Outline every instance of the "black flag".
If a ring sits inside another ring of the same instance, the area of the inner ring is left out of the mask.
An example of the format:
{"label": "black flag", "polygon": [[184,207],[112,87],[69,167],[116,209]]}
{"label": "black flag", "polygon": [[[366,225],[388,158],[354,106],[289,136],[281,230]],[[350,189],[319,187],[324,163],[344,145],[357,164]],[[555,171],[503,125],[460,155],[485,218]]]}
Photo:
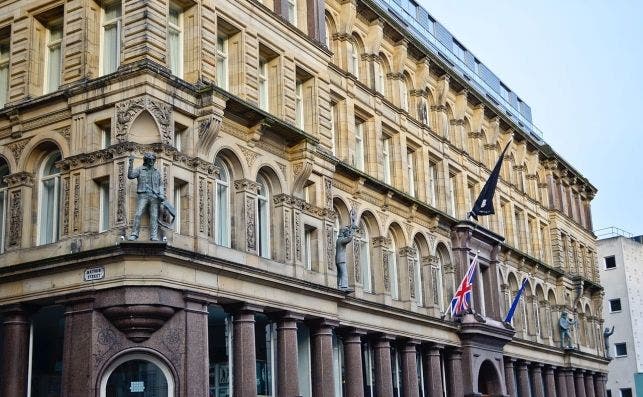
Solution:
{"label": "black flag", "polygon": [[495,214],[493,203],[493,198],[498,180],[501,167],[504,156],[511,142],[511,140],[503,150],[496,164],[478,197],[471,211],[468,215],[472,217],[477,221],[479,215],[488,215]]}

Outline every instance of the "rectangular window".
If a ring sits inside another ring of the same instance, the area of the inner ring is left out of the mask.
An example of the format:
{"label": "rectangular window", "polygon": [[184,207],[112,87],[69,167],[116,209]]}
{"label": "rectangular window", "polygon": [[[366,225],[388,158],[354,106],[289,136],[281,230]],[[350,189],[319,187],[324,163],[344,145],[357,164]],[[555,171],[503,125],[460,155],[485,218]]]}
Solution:
{"label": "rectangular window", "polygon": [[224,89],[228,89],[229,80],[228,77],[228,36],[220,32],[217,36],[216,54],[217,58],[216,65],[217,85]]}
{"label": "rectangular window", "polygon": [[[5,230],[6,216],[8,196],[7,185],[0,179],[0,253],[4,253],[5,241]],[[2,171],[8,171],[8,167],[7,169],[5,164],[0,169],[0,178],[6,176],[6,172]]]}
{"label": "rectangular window", "polygon": [[454,174],[450,174],[449,177],[449,182],[448,186],[449,192],[448,191],[449,207],[449,211],[450,215],[455,217],[456,215],[456,202],[455,191],[456,183],[455,178],[456,180],[456,175]]}
{"label": "rectangular window", "polygon": [[276,351],[277,339],[276,324],[271,322],[269,318],[263,314],[257,314],[255,317],[255,343],[256,365],[256,373],[257,397],[266,397],[275,395],[275,383]]}
{"label": "rectangular window", "polygon": [[390,158],[391,152],[391,138],[387,136],[383,136],[382,141],[382,155],[383,177],[384,183],[391,184],[391,156]]}
{"label": "rectangular window", "polygon": [[305,265],[307,270],[313,270],[315,265],[317,261],[317,229],[311,226],[307,225],[305,227],[304,243]]}
{"label": "rectangular window", "polygon": [[429,202],[433,207],[437,207],[437,191],[438,175],[437,164],[430,162],[429,165]]}
{"label": "rectangular window", "polygon": [[364,128],[362,120],[355,119],[355,151],[354,166],[361,171],[364,171],[365,162],[364,147]]}
{"label": "rectangular window", "polygon": [[415,162],[415,152],[411,151],[407,151],[407,165],[408,183],[409,193],[412,197],[416,197],[416,185]]}
{"label": "rectangular window", "polygon": [[295,98],[295,123],[298,128],[303,129],[304,127],[304,109],[303,86],[303,81],[299,80],[296,81]]}
{"label": "rectangular window", "polygon": [[367,342],[362,342],[362,365],[363,375],[364,397],[375,397],[375,370],[374,355],[373,348],[371,344]]}
{"label": "rectangular window", "polygon": [[509,99],[509,89],[506,87],[501,83],[500,86],[500,93],[501,97],[508,101]]}
{"label": "rectangular window", "polygon": [[333,330],[332,340],[333,358],[333,367],[334,393],[335,397],[343,397],[343,385],[344,381],[342,376],[344,372],[344,360],[343,339],[339,336],[337,334],[335,330]]}
{"label": "rectangular window", "polygon": [[101,75],[109,74],[116,71],[120,63],[121,35],[121,20],[122,12],[120,3],[114,3],[103,8],[103,12],[101,54],[102,58],[101,65]]}
{"label": "rectangular window", "polygon": [[233,362],[232,361],[232,318],[222,307],[214,305],[208,305],[208,327],[207,331],[208,339],[207,347],[208,351],[209,369],[209,396],[228,396],[232,394],[232,388],[231,375]]}
{"label": "rectangular window", "polygon": [[110,210],[110,192],[109,179],[104,179],[106,180],[101,181],[99,187],[99,210],[100,214],[99,223],[99,232],[105,231],[109,228]]}
{"label": "rectangular window", "polygon": [[630,388],[621,388],[620,391],[621,397],[631,397],[633,396],[632,389]]}
{"label": "rectangular window", "polygon": [[393,397],[401,397],[402,393],[402,374],[399,350],[395,347],[391,347],[390,352],[391,369],[391,373],[393,384]]}
{"label": "rectangular window", "polygon": [[612,397],[611,389],[610,391],[609,389],[605,392],[607,393],[607,397]]}
{"label": "rectangular window", "polygon": [[178,4],[171,2],[169,6],[168,21],[168,42],[169,64],[172,74],[180,78],[183,78],[183,9]]}
{"label": "rectangular window", "polygon": [[9,65],[10,53],[9,36],[8,31],[6,37],[0,33],[0,108],[4,107],[8,98],[9,78]]}
{"label": "rectangular window", "polygon": [[187,127],[177,123],[175,123],[174,128],[174,145],[177,151],[182,151],[183,149],[184,138],[186,134]]}
{"label": "rectangular window", "polygon": [[610,312],[620,312],[622,309],[620,297],[615,299],[611,299],[609,300],[610,308]]}
{"label": "rectangular window", "polygon": [[258,71],[258,87],[259,103],[259,107],[264,110],[268,111],[268,105],[269,91],[268,84],[267,61],[264,57],[260,57]]}
{"label": "rectangular window", "polygon": [[47,47],[45,56],[46,72],[45,76],[44,93],[49,93],[58,90],[60,85],[62,62],[61,46],[63,34],[63,26],[62,19],[50,23],[47,29]]}
{"label": "rectangular window", "polygon": [[110,146],[111,146],[111,120],[108,120],[107,123],[100,124],[99,126],[101,134],[100,138],[101,140],[101,149],[104,149]]}
{"label": "rectangular window", "polygon": [[605,260],[605,269],[612,269],[616,268],[616,265],[615,256],[609,256],[604,258]]}
{"label": "rectangular window", "polygon": [[181,230],[181,224],[182,218],[181,214],[182,202],[182,194],[181,190],[182,186],[175,180],[173,196],[174,202],[174,206],[176,210],[176,215],[174,221],[175,232],[180,234]]}
{"label": "rectangular window", "polygon": [[618,357],[622,357],[627,356],[627,350],[626,343],[615,343],[615,356]]}
{"label": "rectangular window", "polygon": [[298,363],[299,391],[298,395],[303,396],[311,396],[311,362],[310,339],[310,331],[308,327],[301,323],[297,323],[297,343]]}
{"label": "rectangular window", "polygon": [[296,0],[287,0],[288,4],[287,5],[287,21],[294,25],[297,25],[297,5]]}
{"label": "rectangular window", "polygon": [[332,154],[337,156],[338,145],[337,138],[337,134],[336,123],[338,119],[336,114],[338,105],[335,103],[331,103],[330,120],[330,128],[331,138]]}

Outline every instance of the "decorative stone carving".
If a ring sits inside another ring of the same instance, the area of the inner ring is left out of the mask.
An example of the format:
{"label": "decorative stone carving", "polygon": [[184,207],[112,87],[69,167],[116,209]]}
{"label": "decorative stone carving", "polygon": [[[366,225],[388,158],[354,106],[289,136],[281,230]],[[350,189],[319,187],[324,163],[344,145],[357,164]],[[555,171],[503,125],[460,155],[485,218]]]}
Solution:
{"label": "decorative stone carving", "polygon": [[327,223],[326,228],[326,243],[327,263],[328,269],[332,269],[334,261],[333,260],[335,254],[333,240],[333,226]]}
{"label": "decorative stone carving", "polygon": [[301,214],[299,211],[295,211],[294,216],[294,223],[295,245],[295,257],[297,261],[302,261],[302,252],[301,229]]}
{"label": "decorative stone carving", "polygon": [[238,146],[246,159],[246,161],[249,167],[252,167],[255,161],[260,155],[260,154],[247,148],[247,147],[240,145],[238,145]]}
{"label": "decorative stone carving", "polygon": [[22,202],[21,200],[22,196],[20,190],[15,190],[10,192],[9,217],[9,226],[8,247],[14,247],[20,245],[22,234],[22,215],[21,211],[22,207]]}
{"label": "decorative stone carving", "polygon": [[292,259],[291,255],[292,249],[291,243],[292,243],[290,223],[291,209],[284,209],[284,234],[285,254],[285,258],[288,263]]}
{"label": "decorative stone carving", "polygon": [[331,209],[333,208],[333,200],[332,183],[332,179],[328,177],[324,177],[324,184],[325,204],[326,208]]}
{"label": "decorative stone carving", "polygon": [[153,99],[147,96],[143,96],[116,104],[116,132],[115,136],[117,142],[123,142],[127,141],[127,134],[132,122],[142,111],[147,110],[155,119],[158,124],[160,131],[161,142],[170,146],[173,142],[173,128],[171,124],[172,112],[172,107],[158,100]]}
{"label": "decorative stone carving", "polygon": [[18,163],[23,150],[29,141],[29,139],[24,139],[22,140],[10,143],[6,145],[8,148],[12,153],[16,162],[17,163]]}
{"label": "decorative stone carving", "polygon": [[410,294],[411,298],[415,299],[416,298],[415,293],[415,270],[416,262],[414,258],[409,258],[408,261],[408,270],[409,282]]}
{"label": "decorative stone carving", "polygon": [[174,308],[168,306],[142,305],[125,305],[123,306],[114,306],[103,309],[103,315],[118,329],[125,334],[127,338],[137,343],[145,341],[155,332],[163,326],[174,314]]}
{"label": "decorative stone carving", "polygon": [[[255,220],[256,204],[254,197],[246,197],[245,209],[246,213],[246,247],[247,251],[252,252],[256,252],[257,248],[256,241],[256,218]],[[239,181],[235,181],[235,185]]]}
{"label": "decorative stone carving", "polygon": [[63,235],[69,234],[69,225],[70,203],[70,199],[69,201],[70,193],[70,189],[69,185],[70,185],[69,177],[63,177],[62,180],[62,194],[63,210],[62,225],[62,229]]}
{"label": "decorative stone carving", "polygon": [[78,232],[80,229],[80,213],[81,209],[80,202],[80,174],[75,174],[72,176],[73,180],[73,184],[74,188],[73,193],[73,219],[72,223],[74,232]]}
{"label": "decorative stone carving", "polygon": [[206,186],[205,188],[206,182],[205,178],[199,178],[198,192],[199,198],[198,204],[199,212],[199,233],[207,233],[207,223],[205,207],[205,202],[206,192],[205,194]]}
{"label": "decorative stone carving", "polygon": [[5,176],[4,179],[5,183],[10,187],[25,186],[29,186],[29,187],[33,186],[34,178],[33,174],[27,172],[21,171],[16,173]]}
{"label": "decorative stone carving", "polygon": [[384,288],[387,293],[390,289],[390,258],[391,252],[387,250],[383,250],[382,253],[383,275]]}
{"label": "decorative stone carving", "polygon": [[117,195],[116,218],[116,224],[123,224],[127,222],[126,215],[125,205],[126,199],[126,185],[125,166],[125,162],[117,162]]}

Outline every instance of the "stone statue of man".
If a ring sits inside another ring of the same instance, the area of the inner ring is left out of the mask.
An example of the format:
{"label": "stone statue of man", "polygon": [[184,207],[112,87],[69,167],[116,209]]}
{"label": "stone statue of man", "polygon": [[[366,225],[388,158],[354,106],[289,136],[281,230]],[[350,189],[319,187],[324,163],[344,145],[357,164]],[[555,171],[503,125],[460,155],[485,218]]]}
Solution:
{"label": "stone statue of man", "polygon": [[[572,338],[570,332],[573,327],[576,323],[576,321],[568,317],[567,312],[563,311],[560,318],[559,322],[559,326],[561,338],[561,348],[573,348]],[[567,338],[568,343],[566,344],[564,343]]]}
{"label": "stone statue of man", "polygon": [[609,340],[610,336],[614,333],[614,326],[612,326],[611,331],[607,326],[604,330],[603,334],[605,350],[605,355],[608,359],[612,356],[610,355]]}
{"label": "stone statue of man", "polygon": [[149,207],[150,240],[155,241],[159,241],[158,228],[158,217],[160,205],[164,202],[165,198],[164,186],[163,186],[160,173],[154,166],[156,158],[154,153],[148,152],[143,155],[143,165],[137,168],[133,168],[134,156],[129,157],[128,179],[137,179],[137,205],[131,234],[128,240],[137,240],[139,236],[141,218],[146,208]]}
{"label": "stone statue of man", "polygon": [[335,258],[338,275],[338,288],[343,289],[348,289],[348,279],[346,263],[346,246],[353,240],[354,228],[350,226],[342,227],[338,233],[338,237],[336,243],[336,256]]}

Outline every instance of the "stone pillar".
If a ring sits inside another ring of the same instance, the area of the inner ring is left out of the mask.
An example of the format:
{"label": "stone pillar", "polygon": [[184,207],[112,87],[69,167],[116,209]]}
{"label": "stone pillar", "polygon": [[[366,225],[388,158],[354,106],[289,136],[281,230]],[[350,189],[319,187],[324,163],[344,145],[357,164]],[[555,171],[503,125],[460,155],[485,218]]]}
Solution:
{"label": "stone pillar", "polygon": [[574,380],[575,385],[576,397],[586,397],[585,390],[584,374],[584,370],[579,369],[579,370],[574,371]]}
{"label": "stone pillar", "polygon": [[542,370],[543,364],[539,363],[533,363],[531,367],[530,376],[531,374],[531,381],[533,392],[533,397],[545,397],[545,393],[542,374]]}
{"label": "stone pillar", "polygon": [[235,247],[239,250],[257,254],[258,250],[256,219],[256,200],[257,190],[259,185],[254,181],[246,179],[234,180],[235,193],[234,198],[237,205],[235,205],[235,214],[238,218],[240,225],[246,225],[242,227],[233,228],[234,237],[232,241],[236,241]]}
{"label": "stone pillar", "polygon": [[[92,372],[91,366],[87,365],[87,361],[96,347],[92,346],[92,338],[86,337],[93,334],[93,299],[90,295],[83,297],[76,297],[64,303],[66,308],[65,315],[63,348],[62,394],[68,396],[86,395],[94,391],[94,385],[91,384]],[[110,345],[113,341],[100,332],[98,336],[98,345]]]}
{"label": "stone pillar", "polygon": [[589,371],[588,370],[585,374],[584,380],[585,384],[585,392],[587,397],[595,397],[594,382],[594,374]]}
{"label": "stone pillar", "polygon": [[516,366],[518,373],[518,388],[520,396],[529,396],[530,392],[528,374],[527,362],[523,361],[518,361]]}
{"label": "stone pillar", "polygon": [[556,388],[554,372],[554,367],[549,365],[547,366],[546,366],[544,370],[545,378],[545,385],[546,395],[549,397],[556,397]]}
{"label": "stone pillar", "polygon": [[462,351],[458,348],[451,348],[447,354],[447,367],[448,371],[447,378],[447,384],[450,391],[446,394],[452,397],[462,397],[464,396],[462,380]]}
{"label": "stone pillar", "polygon": [[[185,303],[186,329],[186,372],[188,375],[186,383],[186,395],[203,396],[208,395],[209,391],[209,380],[208,337],[208,304],[213,302],[207,297],[191,293],[185,293],[184,297]],[[252,335],[254,344],[254,331]],[[232,377],[236,380],[236,375]]]}
{"label": "stone pillar", "polygon": [[2,391],[1,395],[6,396],[25,397],[27,394],[27,383],[29,368],[29,353],[30,321],[27,313],[22,306],[14,305],[3,311],[4,319],[3,325],[4,337],[2,348],[2,377]]}
{"label": "stone pillar", "polygon": [[432,344],[425,349],[423,362],[424,368],[424,373],[425,393],[429,396],[443,396],[443,385],[440,354],[443,347],[436,344]]}
{"label": "stone pillar", "polygon": [[380,335],[374,339],[374,349],[375,375],[374,384],[375,382],[375,394],[379,397],[393,397],[393,388],[391,362],[390,342],[391,338],[386,335]]}
{"label": "stone pillar", "polygon": [[290,312],[284,312],[277,316],[277,395],[282,396],[299,396],[298,373],[297,327],[297,320],[303,320],[303,316],[297,315]]}
{"label": "stone pillar", "polygon": [[606,397],[606,387],[605,387],[607,379],[607,375],[603,373],[597,373],[595,377],[594,376],[594,381],[595,397]]}
{"label": "stone pillar", "polygon": [[332,333],[333,328],[339,325],[337,321],[322,319],[311,321],[311,345],[312,393],[313,397],[334,397],[333,358]]}
{"label": "stone pillar", "polygon": [[577,397],[576,390],[574,380],[574,376],[573,369],[569,368],[567,368],[563,371],[565,371],[566,387],[567,396],[573,397]]}
{"label": "stone pillar", "polygon": [[505,381],[506,385],[507,393],[510,397],[517,397],[517,389],[515,381],[515,370],[514,365],[516,360],[509,357],[505,357],[504,361],[505,373]]}
{"label": "stone pillar", "polygon": [[412,396],[414,397],[419,395],[418,377],[416,353],[416,348],[419,342],[411,340],[409,340],[400,344],[400,348],[402,365],[402,396]]}
{"label": "stone pillar", "polygon": [[259,309],[246,305],[242,305],[231,310],[233,318],[233,377],[233,390],[234,396],[256,396],[256,360],[255,337],[255,312],[260,311]]}
{"label": "stone pillar", "polygon": [[[32,206],[25,203],[31,203],[33,199],[33,188],[35,176],[27,172],[21,171],[4,177],[4,181],[8,187],[7,195],[8,194],[6,215],[5,250],[17,249],[23,247],[29,247],[32,243],[30,230],[31,222],[26,220],[32,220]],[[64,208],[64,203],[60,203],[60,208]]]}
{"label": "stone pillar", "polygon": [[365,334],[365,332],[351,328],[342,331],[343,338],[344,354],[345,380],[345,387],[346,385],[345,395],[348,396],[363,397],[364,388],[363,384],[362,363],[361,340],[361,336]]}
{"label": "stone pillar", "polygon": [[562,368],[559,367],[556,371],[556,393],[557,397],[563,397],[567,396],[567,388],[566,371]]}

